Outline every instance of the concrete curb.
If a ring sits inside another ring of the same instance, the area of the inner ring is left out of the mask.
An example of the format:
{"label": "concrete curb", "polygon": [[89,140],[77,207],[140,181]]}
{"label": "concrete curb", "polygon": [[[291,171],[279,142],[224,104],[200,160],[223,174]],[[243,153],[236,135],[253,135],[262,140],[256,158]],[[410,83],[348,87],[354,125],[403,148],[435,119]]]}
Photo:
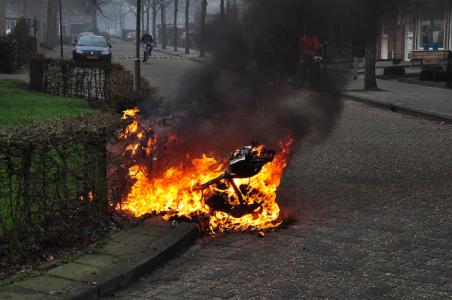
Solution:
{"label": "concrete curb", "polygon": [[101,297],[109,295],[115,291],[128,285],[143,275],[150,272],[156,267],[166,260],[176,255],[193,243],[199,235],[200,231],[197,225],[189,223],[182,223],[170,234],[165,235],[153,244],[151,253],[140,261],[130,266],[129,268],[125,268],[104,282],[98,284],[98,286],[70,298],[75,300],[78,299],[82,300],[89,299],[91,295],[95,295],[95,297]]}
{"label": "concrete curb", "polygon": [[114,291],[123,288],[143,275],[153,271],[158,265],[181,252],[192,244],[198,237],[200,233],[199,227],[195,224],[189,223],[180,223],[174,228],[168,223],[157,221],[161,224],[144,223],[133,229],[122,231],[106,240],[106,244],[97,250],[81,257],[73,262],[63,264],[49,270],[43,275],[22,281],[0,289],[0,299],[96,299],[100,297],[111,295]]}
{"label": "concrete curb", "polygon": [[194,62],[195,62],[208,65],[210,63],[207,61],[209,57],[202,58],[196,57],[192,57],[188,56],[184,53],[172,52],[167,50],[155,49],[154,50],[154,51],[165,54],[170,55],[177,57],[185,58]]}
{"label": "concrete curb", "polygon": [[397,104],[384,102],[377,100],[369,98],[369,97],[353,95],[345,93],[341,93],[341,95],[351,100],[369,105],[370,106],[401,113],[418,117],[420,117],[434,121],[446,122],[452,124],[452,116],[445,114],[434,112],[428,111],[423,109],[410,107],[404,104]]}

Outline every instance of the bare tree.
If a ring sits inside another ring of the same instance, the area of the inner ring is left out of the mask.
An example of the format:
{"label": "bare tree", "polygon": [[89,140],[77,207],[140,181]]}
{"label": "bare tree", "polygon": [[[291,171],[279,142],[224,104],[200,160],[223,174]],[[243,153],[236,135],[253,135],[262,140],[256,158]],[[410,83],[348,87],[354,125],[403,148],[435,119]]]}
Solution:
{"label": "bare tree", "polygon": [[154,40],[155,45],[157,44],[156,33],[157,33],[156,29],[157,11],[158,13],[157,1],[159,0],[152,0],[152,17],[153,15],[152,22],[152,33]]}
{"label": "bare tree", "polygon": [[190,26],[189,22],[190,6],[190,0],[186,0],[185,7],[185,53],[188,54],[190,53]]}
{"label": "bare tree", "polygon": [[0,0],[0,36],[2,36],[5,34],[6,30],[6,0]]}
{"label": "bare tree", "polygon": [[179,2],[178,0],[174,0],[174,10],[173,35],[174,52],[178,51],[178,30],[177,26],[178,16],[178,8]]}
{"label": "bare tree", "polygon": [[150,16],[151,2],[149,1],[145,1],[144,6],[145,6],[146,14],[146,30],[149,34],[150,30]]}
{"label": "bare tree", "polygon": [[382,5],[379,1],[375,0],[370,0],[368,4],[368,21],[366,48],[365,69],[364,90],[378,90],[375,71],[376,63],[376,43],[378,31],[378,17],[381,10]]}
{"label": "bare tree", "polygon": [[199,44],[200,48],[200,52],[199,56],[201,57],[205,57],[205,45],[206,25],[207,5],[207,0],[202,0],[201,5],[201,18]]}
{"label": "bare tree", "polygon": [[161,22],[161,30],[162,48],[164,50],[166,50],[167,41],[166,26],[166,9],[164,1],[160,1]]}
{"label": "bare tree", "polygon": [[47,3],[47,17],[46,24],[47,22],[45,37],[45,44],[46,46],[51,48],[55,46],[57,41],[57,26],[58,4],[58,0],[48,0]]}
{"label": "bare tree", "polygon": [[220,3],[220,17],[222,22],[226,21],[225,20],[225,0],[221,0]]}

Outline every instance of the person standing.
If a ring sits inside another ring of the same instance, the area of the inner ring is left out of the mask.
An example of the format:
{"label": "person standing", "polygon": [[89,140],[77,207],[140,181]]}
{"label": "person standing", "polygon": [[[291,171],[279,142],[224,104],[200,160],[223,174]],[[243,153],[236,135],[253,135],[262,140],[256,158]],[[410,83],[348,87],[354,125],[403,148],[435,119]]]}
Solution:
{"label": "person standing", "polygon": [[353,77],[356,81],[357,78],[359,65],[364,66],[365,62],[366,44],[366,40],[365,35],[361,34],[356,36],[355,37],[352,45],[353,67]]}

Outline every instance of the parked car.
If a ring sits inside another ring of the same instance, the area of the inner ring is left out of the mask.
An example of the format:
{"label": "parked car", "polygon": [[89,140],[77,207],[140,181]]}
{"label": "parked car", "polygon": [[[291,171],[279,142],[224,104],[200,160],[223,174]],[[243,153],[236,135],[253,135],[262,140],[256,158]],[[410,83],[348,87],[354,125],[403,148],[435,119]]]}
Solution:
{"label": "parked car", "polygon": [[96,35],[92,32],[82,32],[77,35],[76,36],[74,39],[73,43],[76,44],[80,38],[80,37],[88,35]]}
{"label": "parked car", "polygon": [[129,40],[135,40],[136,38],[136,32],[129,32],[126,37],[128,41]]}
{"label": "parked car", "polygon": [[80,37],[78,41],[75,45],[73,51],[73,61],[102,61],[110,63],[112,58],[111,45],[103,36],[90,35],[86,35]]}

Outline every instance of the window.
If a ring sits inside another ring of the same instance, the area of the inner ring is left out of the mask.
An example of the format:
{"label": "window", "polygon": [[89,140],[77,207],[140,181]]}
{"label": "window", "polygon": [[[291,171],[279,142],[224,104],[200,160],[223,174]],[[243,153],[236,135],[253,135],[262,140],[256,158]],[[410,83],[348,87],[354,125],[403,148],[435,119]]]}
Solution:
{"label": "window", "polygon": [[432,3],[424,5],[421,11],[421,30],[420,45],[427,44],[438,43],[440,48],[444,48],[444,14],[445,10],[443,6],[438,3]]}
{"label": "window", "polygon": [[17,1],[15,0],[7,0],[6,5],[7,3],[7,11],[9,12],[16,13],[17,11]]}

